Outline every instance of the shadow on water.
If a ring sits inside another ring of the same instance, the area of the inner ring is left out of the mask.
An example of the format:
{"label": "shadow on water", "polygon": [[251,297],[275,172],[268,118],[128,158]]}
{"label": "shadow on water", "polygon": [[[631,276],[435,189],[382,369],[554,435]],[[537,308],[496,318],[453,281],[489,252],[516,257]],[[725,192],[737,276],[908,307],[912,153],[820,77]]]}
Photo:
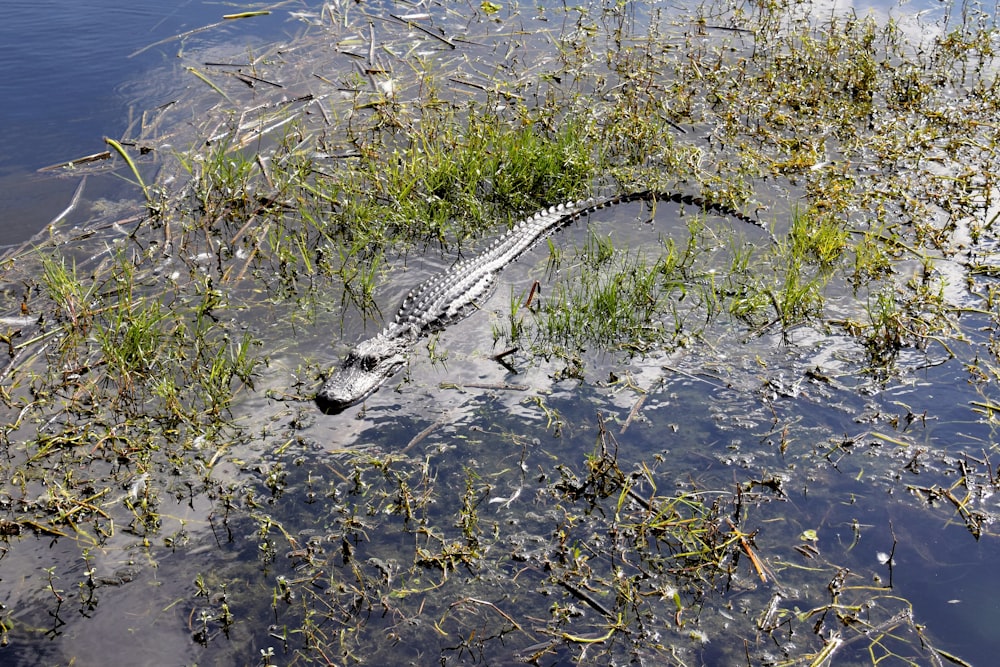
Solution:
{"label": "shadow on water", "polygon": [[[166,97],[124,133],[122,153],[101,164],[57,169],[61,178],[142,181],[143,193],[108,194],[90,183],[64,219],[4,256],[2,338],[10,357],[0,375],[5,422],[0,480],[0,656],[5,664],[619,664],[718,665],[989,664],[996,651],[996,437],[997,326],[994,242],[996,142],[983,133],[996,109],[990,32],[973,19],[914,50],[893,23],[810,7],[701,7],[696,15],[664,14],[658,3],[593,3],[579,8],[351,2],[280,7],[271,18],[305,26],[293,41],[232,46],[229,26],[155,51],[172,59],[147,94]],[[403,366],[375,393],[334,415],[317,410],[314,392],[342,354],[380,329],[411,287],[479,251],[524,212],[593,192],[673,187],[757,214],[776,236],[690,205],[638,202],[597,212],[523,254],[467,318],[418,339]],[[925,69],[950,82],[944,95],[922,78]]]}

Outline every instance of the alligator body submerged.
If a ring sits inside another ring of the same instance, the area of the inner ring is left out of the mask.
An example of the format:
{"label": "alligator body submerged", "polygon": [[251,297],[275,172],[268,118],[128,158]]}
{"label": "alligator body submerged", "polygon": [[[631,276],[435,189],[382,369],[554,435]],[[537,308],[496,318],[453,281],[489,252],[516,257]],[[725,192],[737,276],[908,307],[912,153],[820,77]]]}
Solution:
{"label": "alligator body submerged", "polygon": [[549,234],[579,219],[603,208],[634,201],[670,201],[698,206],[707,211],[738,219],[763,228],[760,222],[728,207],[695,196],[668,192],[642,191],[595,199],[588,199],[551,207],[522,220],[477,256],[463,260],[418,286],[407,295],[391,323],[375,336],[360,343],[348,354],[340,368],[334,370],[317,393],[316,402],[326,413],[336,413],[362,400],[375,391],[404,365],[411,349],[423,334],[440,329],[470,313],[479,299],[489,292],[499,272]]}

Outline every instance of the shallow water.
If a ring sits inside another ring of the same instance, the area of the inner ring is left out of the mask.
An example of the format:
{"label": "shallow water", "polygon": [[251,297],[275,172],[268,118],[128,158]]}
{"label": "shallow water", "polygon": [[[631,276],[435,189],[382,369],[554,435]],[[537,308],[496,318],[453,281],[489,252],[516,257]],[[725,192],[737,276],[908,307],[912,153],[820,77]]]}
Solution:
{"label": "shallow water", "polygon": [[[718,242],[693,265],[678,311],[688,335],[643,357],[588,347],[580,352],[586,370],[575,375],[564,358],[517,354],[514,374],[494,362],[491,326],[504,321],[512,298],[538,278],[548,300],[555,280],[571,281],[589,230],[617,237],[614,245],[656,253],[658,234],[681,240],[691,213],[661,203],[655,214],[640,204],[600,212],[554,239],[568,255],[553,277],[544,243],[503,273],[500,286],[479,312],[416,345],[408,366],[361,406],[327,417],[305,400],[323,368],[390,316],[405,290],[454,259],[434,246],[379,278],[380,315],[367,322],[338,306],[340,284],[321,283],[309,313],[276,289],[267,265],[233,290],[222,324],[259,336],[269,361],[225,412],[229,427],[171,423],[161,434],[172,460],[104,456],[73,466],[64,479],[92,487],[100,513],[74,537],[24,530],[0,559],[6,662],[98,664],[125,657],[132,664],[264,664],[316,660],[386,664],[516,664],[535,645],[567,635],[575,640],[542,656],[541,665],[620,662],[720,665],[804,660],[827,640],[845,639],[835,664],[869,664],[890,649],[918,664],[933,664],[917,630],[921,628],[933,646],[975,664],[988,664],[996,652],[997,533],[995,420],[973,409],[993,388],[969,382],[967,365],[988,352],[989,312],[962,314],[969,341],[950,341],[956,356],[948,361],[936,344],[901,349],[894,374],[884,379],[866,370],[865,350],[830,323],[758,334],[725,315],[711,317],[697,287],[726,269],[733,248],[768,245],[762,234],[711,215],[708,236]],[[728,574],[689,573],[666,533],[653,529],[633,545],[624,538],[654,510],[679,490],[724,505],[711,526],[739,525],[748,541],[727,553]],[[289,76],[290,91],[308,90],[325,102],[341,92],[331,71],[349,78],[369,52],[367,20],[323,39],[303,68],[308,84]],[[456,56],[438,40],[390,21],[375,22],[394,59],[408,53],[436,63],[490,63],[497,54],[479,46],[506,42],[483,18]],[[191,255],[154,252],[147,279],[185,306],[184,281],[212,275],[223,259],[192,244]],[[59,512],[59,486],[19,485],[5,481],[4,509]],[[581,483],[603,458],[600,447],[609,447],[635,496],[610,483],[607,497]],[[126,75],[115,100],[158,98],[174,85]],[[829,317],[865,317],[865,295],[845,290],[829,294]],[[771,182],[754,194],[783,234],[790,204]],[[240,52],[245,38],[222,32],[183,49]],[[616,620],[599,605],[628,615],[630,624],[614,642],[587,644]],[[169,72],[178,44],[146,51],[152,71]],[[517,30],[550,28],[561,14],[518,16]],[[97,237],[96,247],[132,247],[125,227]],[[459,33],[466,15],[442,12],[432,20]],[[978,297],[950,283],[952,303],[978,303]],[[363,4],[371,12],[420,11],[386,2]],[[71,239],[66,254],[86,260],[91,246]],[[302,105],[311,115],[343,111],[333,103]],[[105,438],[65,446],[98,451]],[[155,228],[137,234],[140,245],[159,238]],[[689,129],[691,142],[703,141],[704,127]],[[171,23],[166,36],[199,23]],[[961,515],[944,490],[974,513]],[[747,559],[752,548],[763,560],[762,571]],[[468,568],[462,549],[481,550]],[[83,153],[93,127],[76,138]],[[34,423],[13,434],[28,439]],[[157,40],[138,39],[125,52]],[[680,587],[683,611],[672,599]]]}

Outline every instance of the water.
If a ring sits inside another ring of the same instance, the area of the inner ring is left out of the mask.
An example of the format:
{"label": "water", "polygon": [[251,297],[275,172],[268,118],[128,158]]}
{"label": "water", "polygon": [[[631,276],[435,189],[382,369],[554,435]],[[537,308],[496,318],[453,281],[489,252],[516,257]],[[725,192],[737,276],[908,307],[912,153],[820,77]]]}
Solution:
{"label": "water", "polygon": [[35,173],[40,168],[106,150],[103,137],[120,138],[129,125],[131,116],[170,100],[187,82],[176,69],[177,55],[184,49],[200,50],[224,44],[235,53],[249,46],[277,38],[296,25],[282,8],[270,15],[229,22],[181,40],[172,40],[136,54],[154,43],[222,20],[222,14],[239,11],[235,6],[203,0],[177,2],[99,0],[85,3],[60,0],[6,2],[0,29],[0,139],[0,246],[20,242],[37,232],[67,205],[76,183]]}
{"label": "water", "polygon": [[[516,375],[495,363],[491,325],[505,318],[511,295],[542,278],[542,300],[553,296],[544,243],[511,267],[482,311],[415,346],[410,364],[364,404],[335,416],[322,415],[306,398],[335,354],[364,335],[362,322],[337,322],[340,283],[311,267],[297,267],[296,288],[315,284],[320,297],[273,290],[278,262],[251,264],[245,246],[215,254],[248,220],[225,214],[204,230],[172,228],[182,252],[160,251],[160,228],[100,235],[78,257],[109,246],[136,250],[127,256],[167,306],[186,314],[213,285],[232,301],[183,324],[215,326],[232,341],[251,331],[269,360],[215,422],[112,416],[86,402],[115,401],[114,378],[87,384],[97,371],[59,353],[55,324],[10,339],[50,336],[26,350],[58,365],[50,389],[40,362],[3,385],[15,397],[4,416],[23,425],[11,433],[0,514],[24,521],[0,553],[0,627],[6,643],[0,661],[12,664],[283,664],[288,662],[510,664],[556,637],[573,637],[542,656],[537,664],[620,663],[724,665],[815,661],[825,638],[846,640],[832,664],[870,664],[888,652],[930,665],[917,625],[935,647],[980,665],[996,654],[997,557],[995,421],[969,407],[989,400],[992,383],[969,383],[968,363],[997,374],[990,312],[962,313],[966,342],[944,336],[957,355],[950,360],[933,338],[901,349],[894,375],[874,378],[859,340],[825,319],[815,329],[763,327],[761,336],[723,313],[708,319],[702,287],[730,267],[729,222],[711,217],[707,237],[722,241],[686,275],[685,298],[676,303],[688,339],[643,357],[592,349],[579,352],[586,370],[578,380],[570,360],[515,354]],[[44,222],[64,206],[77,180],[34,175],[34,168],[103,149],[102,135],[119,136],[136,112],[178,97],[219,99],[177,66],[179,51],[200,63],[269,38],[253,30],[297,31],[287,14],[234,23],[128,57],[142,46],[216,20],[223,6],[200,4],[160,13],[153,5],[98,20],[95,8],[15,12],[27,32],[51,35],[114,24],[88,77],[66,75],[92,37],[71,49],[27,59],[47,66],[17,85],[35,99],[37,114],[4,109],[11,157],[2,164],[9,200]],[[425,10],[402,2],[361,3],[380,18],[370,23],[352,0],[338,4],[330,34],[297,44],[305,76],[281,78],[290,87],[306,79],[326,106],[304,106],[315,123],[327,113],[333,154],[340,120],[365,124],[369,107],[353,116],[336,103],[355,91],[363,104],[370,84],[421,85],[414,73],[441,63],[463,99],[498,61],[522,73],[560,72],[550,33],[582,26],[575,38],[587,47],[601,15],[532,8],[513,20],[513,38],[483,16],[429,4],[424,26],[469,38],[454,49],[385,15]],[[659,252],[656,235],[683,238],[690,216],[662,203],[650,225],[647,206],[603,210],[589,222],[597,233],[615,230],[617,246]],[[670,538],[671,498],[680,492],[719,511],[698,527],[705,544],[730,540],[721,569],[699,569]],[[414,281],[452,259],[434,246],[425,258],[379,277],[384,318]],[[777,174],[753,190],[782,235],[800,187],[772,187]],[[830,289],[828,317],[865,319],[868,293]],[[588,230],[580,223],[553,239],[566,253],[560,273],[571,275]],[[412,129],[413,107],[377,104],[387,126]],[[45,433],[69,433],[30,464],[37,423]],[[582,57],[600,73],[581,86],[612,97],[633,87],[596,81],[609,73]],[[27,213],[3,218],[14,241],[35,231]],[[963,305],[981,304],[960,279],[947,286]],[[730,34],[692,29],[694,47]],[[620,611],[629,630],[600,642]],[[208,335],[205,356],[191,352],[184,365],[215,361]],[[10,311],[17,312],[21,281],[12,280]],[[123,287],[102,281],[99,300]],[[81,412],[59,412],[72,396]],[[680,138],[698,144],[703,127]]]}

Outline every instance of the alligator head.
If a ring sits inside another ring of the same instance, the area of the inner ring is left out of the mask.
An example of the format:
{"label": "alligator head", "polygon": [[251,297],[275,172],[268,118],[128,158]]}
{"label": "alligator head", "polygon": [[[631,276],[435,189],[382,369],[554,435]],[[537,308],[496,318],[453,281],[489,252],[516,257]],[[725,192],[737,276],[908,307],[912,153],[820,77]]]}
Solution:
{"label": "alligator head", "polygon": [[316,402],[323,411],[329,414],[337,413],[361,401],[375,391],[407,361],[409,351],[416,333],[384,331],[378,335],[360,343],[347,355],[342,366],[332,372],[316,395]]}

